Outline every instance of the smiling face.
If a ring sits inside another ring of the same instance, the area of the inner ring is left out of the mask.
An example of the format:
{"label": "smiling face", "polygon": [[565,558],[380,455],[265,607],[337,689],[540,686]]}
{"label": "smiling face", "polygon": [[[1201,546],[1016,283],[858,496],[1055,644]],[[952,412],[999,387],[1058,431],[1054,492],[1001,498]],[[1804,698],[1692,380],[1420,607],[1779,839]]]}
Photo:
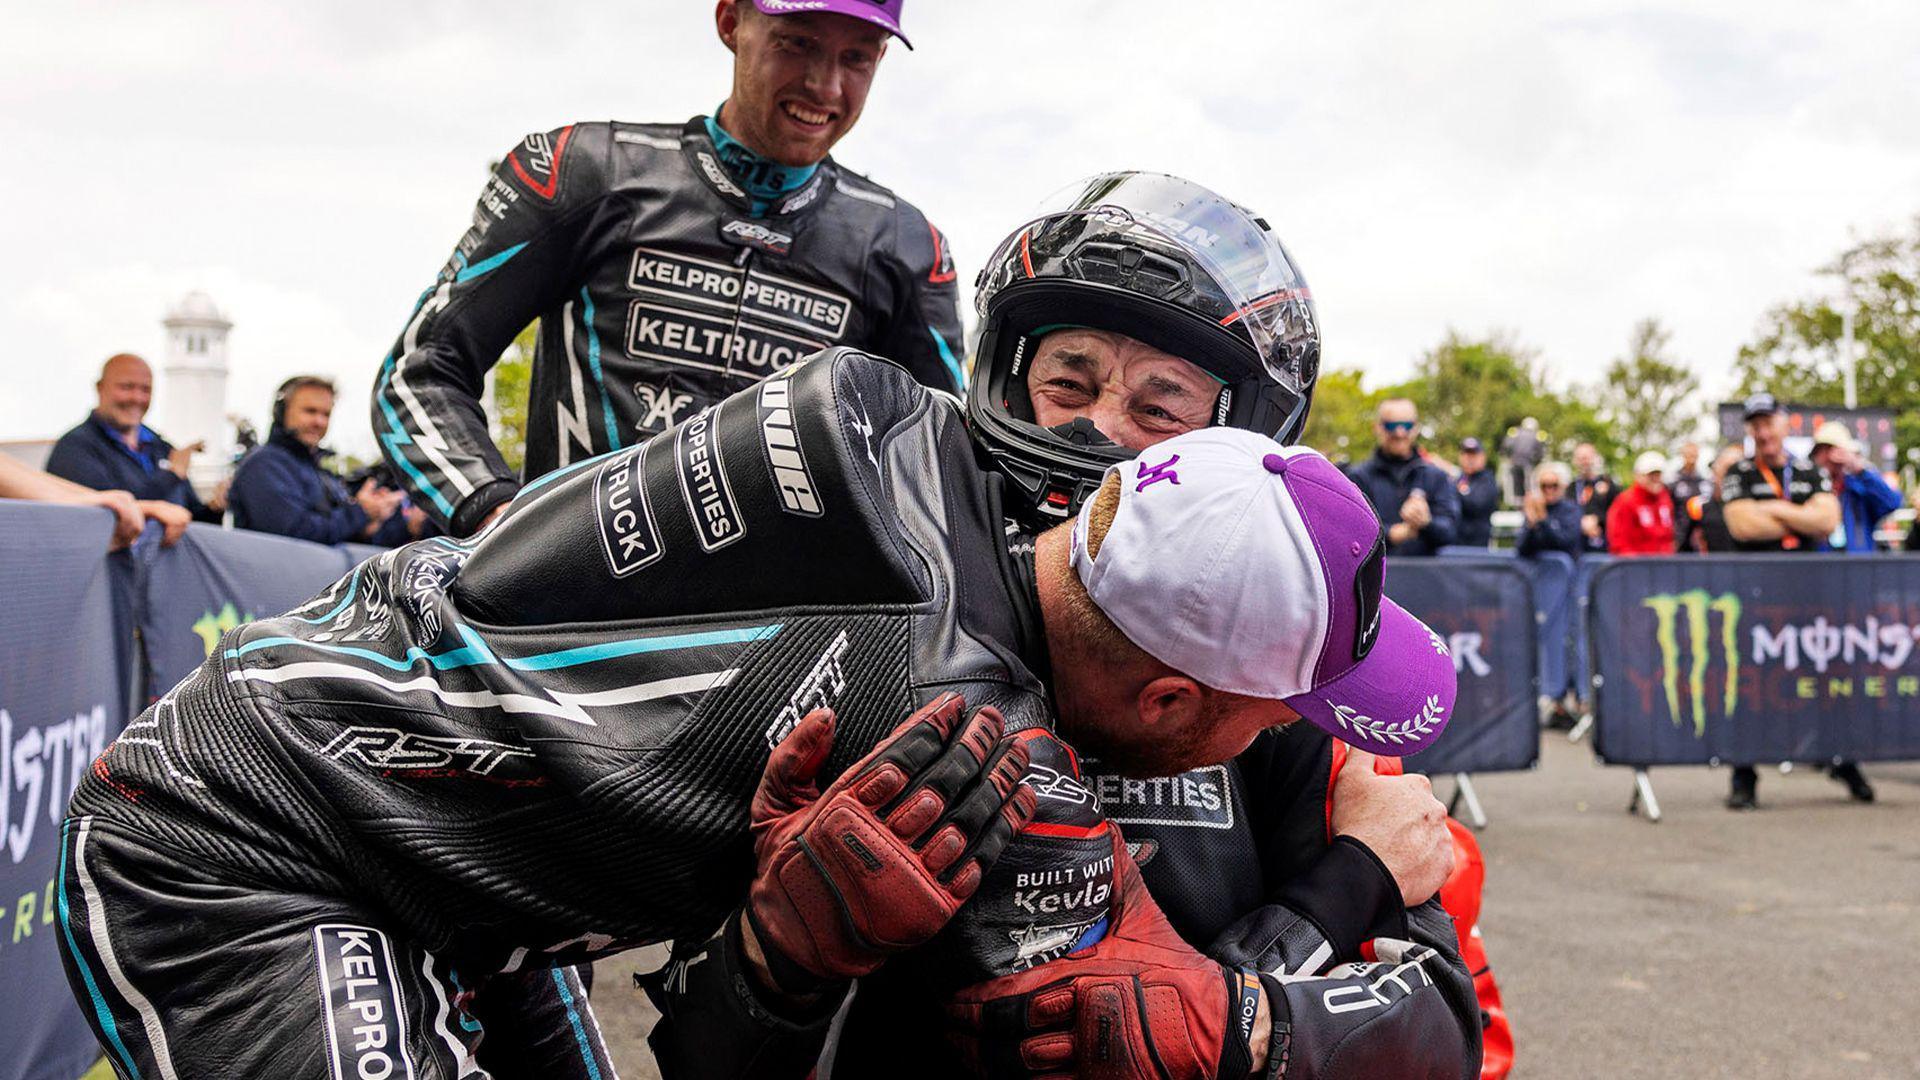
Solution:
{"label": "smiling face", "polygon": [[1085,416],[1108,438],[1127,449],[1138,451],[1179,434],[1207,426],[1220,392],[1220,383],[1196,365],[1119,333],[1086,329],[1055,330],[1041,338],[1026,379],[1037,425],[1051,428]]}
{"label": "smiling face", "polygon": [[119,354],[108,360],[96,385],[98,414],[110,425],[123,432],[130,432],[139,426],[150,406],[153,383],[151,368],[142,358],[129,354]]}
{"label": "smiling face", "polygon": [[303,386],[292,391],[286,400],[283,424],[307,448],[317,448],[327,435],[335,399],[334,393],[322,386]]}
{"label": "smiling face", "polygon": [[715,16],[720,37],[735,55],[733,89],[718,119],[721,126],[754,152],[787,166],[804,167],[821,161],[858,120],[887,42],[887,33],[872,23],[842,15],[816,12],[771,16],[752,8],[751,0],[719,0]]}

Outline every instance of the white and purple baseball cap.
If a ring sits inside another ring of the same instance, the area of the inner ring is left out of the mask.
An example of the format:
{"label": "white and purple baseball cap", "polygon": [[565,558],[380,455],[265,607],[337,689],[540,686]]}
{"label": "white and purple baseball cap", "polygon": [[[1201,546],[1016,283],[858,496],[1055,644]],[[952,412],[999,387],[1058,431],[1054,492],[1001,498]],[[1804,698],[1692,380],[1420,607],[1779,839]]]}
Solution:
{"label": "white and purple baseball cap", "polygon": [[913,46],[901,30],[900,17],[904,0],[752,0],[755,7],[763,13],[776,16],[815,12],[843,15],[875,24],[899,39],[911,50]]}
{"label": "white and purple baseball cap", "polygon": [[1095,558],[1084,539],[1094,499],[1086,501],[1072,529],[1071,563],[1095,603],[1133,643],[1167,665],[1216,690],[1284,701],[1306,719],[1357,748],[1386,755],[1411,755],[1432,743],[1445,727],[1457,696],[1455,666],[1443,638],[1383,595],[1385,542],[1381,525],[1364,495],[1323,456],[1304,447],[1283,447],[1256,432],[1209,427],[1162,442],[1107,471],[1120,477],[1121,504]]}

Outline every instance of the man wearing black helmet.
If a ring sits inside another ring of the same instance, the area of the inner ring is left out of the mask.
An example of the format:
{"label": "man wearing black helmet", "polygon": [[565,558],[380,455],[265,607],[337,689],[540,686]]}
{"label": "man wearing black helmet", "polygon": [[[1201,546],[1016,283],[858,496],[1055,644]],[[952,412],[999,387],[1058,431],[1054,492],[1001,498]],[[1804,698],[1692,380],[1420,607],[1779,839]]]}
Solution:
{"label": "man wearing black helmet", "polygon": [[1101,175],[1061,193],[1036,219],[1004,240],[981,273],[975,299],[982,327],[967,409],[975,441],[1008,478],[1020,504],[1050,520],[1062,519],[1097,486],[1106,466],[1178,431],[1215,424],[1252,430],[1292,443],[1305,423],[1319,363],[1319,331],[1310,291],[1284,247],[1263,220],[1196,184],[1163,174],[1130,172]]}
{"label": "man wearing black helmet", "polygon": [[[974,440],[1000,469],[1016,560],[1033,558],[1032,532],[1074,512],[1108,465],[1184,432],[1223,423],[1290,440],[1304,421],[1318,355],[1318,330],[1306,284],[1264,223],[1201,187],[1170,177],[1118,173],[1074,188],[1064,206],[1016,231],[988,264],[977,299],[983,330],[968,414]],[[1365,754],[1343,771],[1328,736],[1298,729],[1261,738],[1232,762],[1152,780],[1129,777],[1087,757],[1085,783],[1030,778],[1047,807],[1084,798],[1121,823],[1147,886],[1182,938],[1221,960],[1258,966],[1298,981],[1273,1018],[1296,1033],[1289,1076],[1359,1076],[1387,1061],[1430,1076],[1475,1076],[1481,1018],[1446,915],[1427,899],[1450,852],[1425,778],[1375,776]],[[863,979],[830,1057],[830,1076],[894,1076],[905,1060],[927,1076],[959,1075],[964,1063],[923,1050],[940,1035],[937,1004],[908,965]],[[711,1075],[704,1049],[715,1040],[717,1006],[669,992],[708,951],[686,950],[649,987],[667,1015],[652,1040],[670,1078]],[[1313,975],[1348,974],[1374,940],[1407,941],[1405,979],[1413,991],[1347,1015],[1320,1006]],[[1006,1076],[1008,1054],[1031,1035],[1014,1003],[1028,991],[1010,987],[962,1037],[976,1066]],[[1070,917],[1030,897],[1035,941]],[[1237,297],[1216,252],[1230,249],[1250,288]],[[1267,313],[1258,335],[1232,316],[1247,306]],[[1063,986],[1076,982],[1068,962],[1037,969]],[[787,1032],[797,1047],[823,1035],[798,1024]]]}

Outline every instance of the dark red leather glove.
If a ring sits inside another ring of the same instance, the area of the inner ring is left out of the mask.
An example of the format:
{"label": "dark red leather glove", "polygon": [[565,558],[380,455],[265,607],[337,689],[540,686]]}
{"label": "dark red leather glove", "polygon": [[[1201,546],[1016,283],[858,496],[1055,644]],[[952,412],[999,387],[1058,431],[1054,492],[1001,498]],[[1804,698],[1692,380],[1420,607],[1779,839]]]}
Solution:
{"label": "dark red leather glove", "polygon": [[1114,837],[1117,896],[1113,926],[1101,941],[1079,952],[963,990],[950,1001],[948,1011],[958,1046],[976,1071],[995,1077],[1076,1077],[1106,1080],[1212,1080],[1217,1077],[1246,1078],[1252,1067],[1249,1043],[1259,999],[1259,982],[1253,973],[1230,970],[1197,952],[1180,938],[1151,897],[1116,828]]}
{"label": "dark red leather glove", "polygon": [[825,708],[812,711],[772,753],[750,810],[759,870],[751,886],[747,913],[775,980],[785,990],[805,994],[824,981],[850,978],[873,971],[891,954],[923,944],[940,930],[974,891],[1015,832],[1032,817],[1036,796],[1021,780],[1029,763],[1026,747],[1003,737],[1003,720],[993,708],[980,708],[962,723],[963,699],[949,692],[916,712],[822,793],[815,781],[832,745],[834,714]]}

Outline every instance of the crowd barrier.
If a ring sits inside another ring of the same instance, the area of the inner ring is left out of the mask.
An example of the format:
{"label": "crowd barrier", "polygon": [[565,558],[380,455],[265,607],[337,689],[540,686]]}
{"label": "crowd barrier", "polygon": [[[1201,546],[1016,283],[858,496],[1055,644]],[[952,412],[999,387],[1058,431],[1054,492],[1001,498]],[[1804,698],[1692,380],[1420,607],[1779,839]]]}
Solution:
{"label": "crowd barrier", "polygon": [[1458,697],[1446,730],[1429,748],[1407,759],[1408,767],[1434,776],[1531,768],[1537,759],[1539,742],[1536,697],[1537,630],[1534,618],[1534,584],[1525,568],[1512,559],[1389,560],[1386,575],[1386,593],[1442,637],[1452,654],[1459,679]]}
{"label": "crowd barrier", "polygon": [[69,994],[54,938],[63,931],[65,899],[56,882],[66,802],[83,771],[127,723],[131,636],[125,616],[116,616],[116,589],[106,554],[112,517],[99,510],[0,501],[0,577],[6,601],[0,607],[0,839],[6,854],[0,861],[0,1048],[0,1076],[74,1080],[98,1057],[97,1048]]}
{"label": "crowd barrier", "polygon": [[[1452,549],[1439,559],[1389,561],[1386,592],[1442,636],[1461,676],[1457,705],[1446,734],[1408,764],[1434,776],[1529,768],[1539,755],[1536,697],[1575,685],[1595,687],[1595,750],[1606,762],[1636,766],[1743,762],[1911,759],[1920,751],[1920,557],[1776,556],[1519,560],[1503,553]],[[0,982],[0,1080],[73,1080],[98,1052],[68,993],[55,946],[65,913],[57,878],[65,802],[86,766],[150,699],[204,661],[225,631],[254,616],[286,611],[380,551],[356,544],[336,548],[195,524],[174,548],[160,548],[151,534],[130,552],[106,553],[110,519],[103,511],[0,500],[0,706]],[[1652,803],[1644,771],[1638,789]]]}
{"label": "crowd barrier", "polygon": [[1593,663],[1597,669],[1595,751],[1607,763],[1636,766],[1730,763],[1862,761],[1920,759],[1920,559],[1894,555],[1752,555],[1613,560],[1592,570],[1588,608]]}
{"label": "crowd barrier", "polygon": [[69,910],[58,882],[66,801],[88,765],[146,704],[155,690],[171,686],[204,660],[224,632],[252,615],[281,612],[313,595],[379,549],[356,545],[332,547],[194,524],[173,548],[160,548],[155,526],[131,552],[107,553],[112,517],[102,510],[0,500],[0,780],[0,1033],[0,1080],[75,1080],[99,1057],[99,1048],[70,995],[55,943],[68,918],[84,919],[85,911]]}

